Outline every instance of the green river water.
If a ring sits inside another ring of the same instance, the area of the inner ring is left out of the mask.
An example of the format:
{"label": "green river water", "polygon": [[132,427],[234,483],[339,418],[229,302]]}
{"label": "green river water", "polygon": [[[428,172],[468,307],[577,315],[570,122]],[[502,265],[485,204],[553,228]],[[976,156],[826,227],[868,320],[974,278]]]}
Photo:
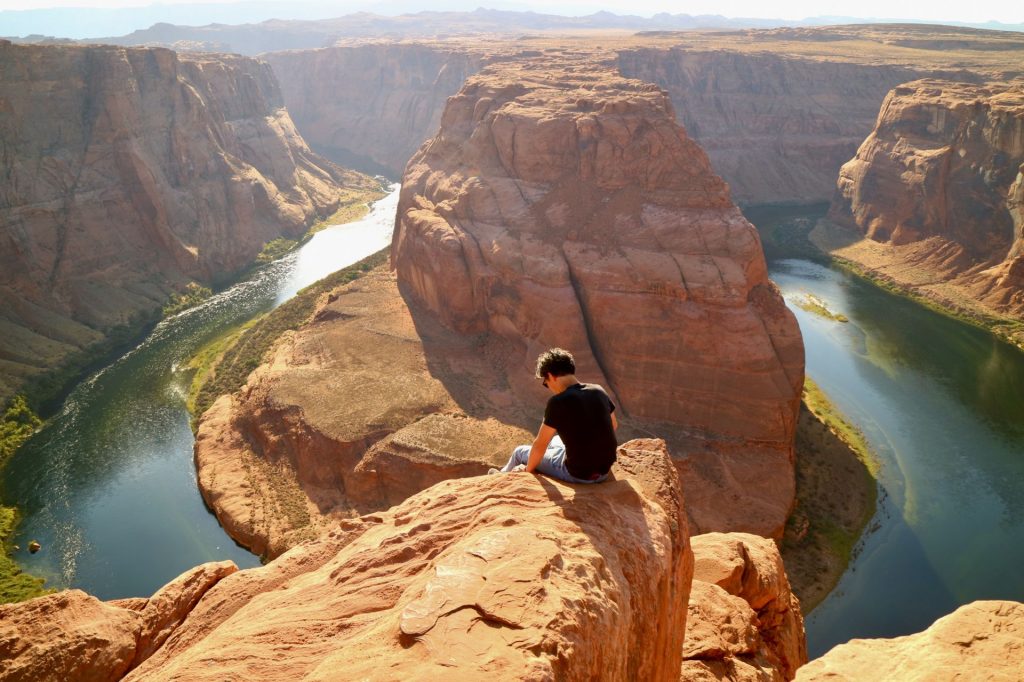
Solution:
{"label": "green river water", "polygon": [[[799,321],[806,348],[807,373],[850,421],[860,428],[880,461],[878,510],[837,588],[811,613],[806,623],[810,656],[814,657],[853,637],[888,637],[920,631],[958,606],[979,599],[1024,600],[1024,480],[1024,353],[986,332],[934,312],[836,268],[804,260],[781,258],[769,261],[770,272]],[[746,214],[763,231],[795,217],[817,218],[822,214],[803,210],[751,209]],[[829,310],[847,316],[849,323],[830,320],[792,305],[793,298],[811,293],[825,302]]]}

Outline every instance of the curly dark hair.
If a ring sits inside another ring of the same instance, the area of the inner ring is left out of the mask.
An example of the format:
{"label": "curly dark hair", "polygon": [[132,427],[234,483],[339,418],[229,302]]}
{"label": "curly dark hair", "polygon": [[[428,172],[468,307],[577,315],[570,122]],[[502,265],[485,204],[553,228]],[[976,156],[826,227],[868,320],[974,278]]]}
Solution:
{"label": "curly dark hair", "polygon": [[559,348],[553,348],[541,354],[538,358],[536,368],[536,374],[537,378],[544,378],[548,372],[557,377],[567,375],[571,375],[575,374],[576,368],[574,359],[572,355],[569,351]]}

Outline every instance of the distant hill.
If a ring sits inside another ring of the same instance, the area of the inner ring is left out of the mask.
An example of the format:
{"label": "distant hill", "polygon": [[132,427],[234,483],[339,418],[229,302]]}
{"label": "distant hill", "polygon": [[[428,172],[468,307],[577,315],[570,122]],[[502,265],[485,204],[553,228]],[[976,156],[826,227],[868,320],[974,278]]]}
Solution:
{"label": "distant hill", "polygon": [[[636,31],[661,31],[793,27],[853,23],[890,23],[849,17],[817,17],[793,21],[779,19],[731,18],[718,15],[658,14],[651,17],[620,15],[604,11],[584,16],[566,16],[525,11],[480,8],[473,11],[428,11],[388,16],[363,11],[331,18],[338,6],[317,1],[289,4],[267,1],[238,4],[167,5],[116,9],[90,9],[70,8],[0,12],[0,33],[9,34],[14,42],[45,42],[74,40],[121,45],[160,45],[180,50],[223,51],[252,55],[263,52],[328,46],[347,38],[420,38],[482,34],[518,35],[526,32],[572,30],[617,29]],[[1013,25],[991,22],[987,24],[952,24],[992,29],[1024,31],[1024,24]],[[350,9],[369,6],[356,4],[346,6]],[[101,26],[107,37],[94,31]]]}

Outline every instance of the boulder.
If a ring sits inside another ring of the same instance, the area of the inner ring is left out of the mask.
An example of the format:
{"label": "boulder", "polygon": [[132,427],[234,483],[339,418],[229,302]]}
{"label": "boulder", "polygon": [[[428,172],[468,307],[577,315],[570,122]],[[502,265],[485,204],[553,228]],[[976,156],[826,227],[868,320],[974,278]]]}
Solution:
{"label": "boulder", "polygon": [[149,599],[126,599],[105,603],[79,590],[67,590],[16,604],[0,606],[0,678],[6,681],[67,682],[121,679],[125,673],[151,655],[184,620],[208,590],[220,580],[238,570],[231,561],[199,565],[165,586]]}
{"label": "boulder", "polygon": [[871,679],[941,682],[976,679],[1008,682],[1021,679],[1024,659],[1024,604],[1008,601],[977,601],[960,607],[950,615],[940,618],[924,632],[890,639],[858,639],[839,645],[800,669],[796,679],[800,682],[823,680],[838,682]]}
{"label": "boulder", "polygon": [[692,672],[695,679],[792,680],[800,666],[807,662],[806,640],[799,601],[791,590],[778,548],[772,540],[744,533],[709,533],[691,538],[695,558],[695,568],[686,641],[684,648],[683,680]]}

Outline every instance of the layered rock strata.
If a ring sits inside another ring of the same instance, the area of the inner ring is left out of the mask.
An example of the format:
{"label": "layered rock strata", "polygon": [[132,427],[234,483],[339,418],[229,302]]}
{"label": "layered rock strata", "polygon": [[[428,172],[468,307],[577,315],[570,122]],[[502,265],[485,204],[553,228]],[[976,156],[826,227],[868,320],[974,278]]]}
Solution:
{"label": "layered rock strata", "polygon": [[895,88],[886,99],[874,130],[863,143],[854,158],[842,167],[829,219],[850,231],[845,234],[823,227],[818,234],[819,243],[838,255],[955,307],[1017,317],[1024,315],[1024,223],[1021,212],[1024,177],[1024,82],[975,84],[921,79]]}
{"label": "layered rock strata", "polygon": [[365,182],[310,153],[284,108],[276,80],[266,63],[232,56],[181,57],[168,50],[103,47],[18,46],[0,40],[0,260],[0,350],[5,396],[26,376],[59,363],[66,355],[101,338],[107,329],[159,308],[170,292],[191,281],[219,281],[251,262],[266,242],[280,236],[298,237],[313,220],[336,207],[342,183]]}
{"label": "layered rock strata", "polygon": [[488,58],[478,50],[431,44],[382,43],[264,54],[281,82],[282,93],[290,113],[306,141],[318,152],[338,162],[399,178],[408,160],[423,142],[436,132],[446,99],[457,92],[467,78],[481,68]]}
{"label": "layered rock strata", "polygon": [[852,155],[871,130],[884,97],[896,85],[922,76],[922,71],[902,66],[856,63],[800,57],[795,55],[700,50],[681,48],[641,48],[619,51],[618,65],[623,75],[656,83],[669,91],[681,124],[709,155],[714,170],[728,182],[734,199],[741,203],[823,202],[831,200],[837,171]]}
{"label": "layered rock strata", "polygon": [[953,613],[938,620],[924,632],[891,639],[857,639],[836,647],[800,670],[796,679],[802,682],[825,680],[842,682],[867,679],[929,680],[939,682],[969,679],[1002,680],[1021,680],[1024,646],[1024,604],[1007,601],[978,601],[960,607]]}
{"label": "layered rock strata", "polygon": [[[128,680],[319,679],[428,680],[439,679],[679,680],[693,566],[680,483],[663,441],[632,441],[622,446],[614,480],[598,486],[574,486],[526,474],[447,480],[387,511],[346,521],[318,540],[301,545],[265,566],[222,576],[190,609],[161,645],[127,675]],[[3,615],[0,642],[21,641],[30,628],[39,633],[32,651],[20,651],[0,664],[28,679],[118,679],[132,659],[132,628],[144,601],[104,604],[72,592],[0,609]],[[44,614],[39,605],[66,601],[69,594],[84,608],[59,607]],[[117,629],[119,641],[91,635],[95,629]],[[95,670],[74,669],[75,663],[103,664]],[[87,639],[88,647],[61,646]],[[38,667],[48,662],[54,674]]]}
{"label": "layered rock strata", "polygon": [[439,133],[422,147],[406,168],[391,256],[404,292],[454,331],[503,338],[513,347],[511,385],[525,396],[537,352],[551,346],[569,347],[577,355],[580,377],[607,385],[621,409],[638,427],[676,433],[671,449],[687,456],[679,463],[696,498],[690,516],[700,530],[746,530],[764,535],[779,534],[793,499],[792,445],[803,374],[803,347],[797,324],[769,279],[756,231],[732,203],[725,183],[711,171],[706,155],[676,122],[669,98],[656,86],[625,78],[591,56],[562,55],[491,65],[448,101]]}

